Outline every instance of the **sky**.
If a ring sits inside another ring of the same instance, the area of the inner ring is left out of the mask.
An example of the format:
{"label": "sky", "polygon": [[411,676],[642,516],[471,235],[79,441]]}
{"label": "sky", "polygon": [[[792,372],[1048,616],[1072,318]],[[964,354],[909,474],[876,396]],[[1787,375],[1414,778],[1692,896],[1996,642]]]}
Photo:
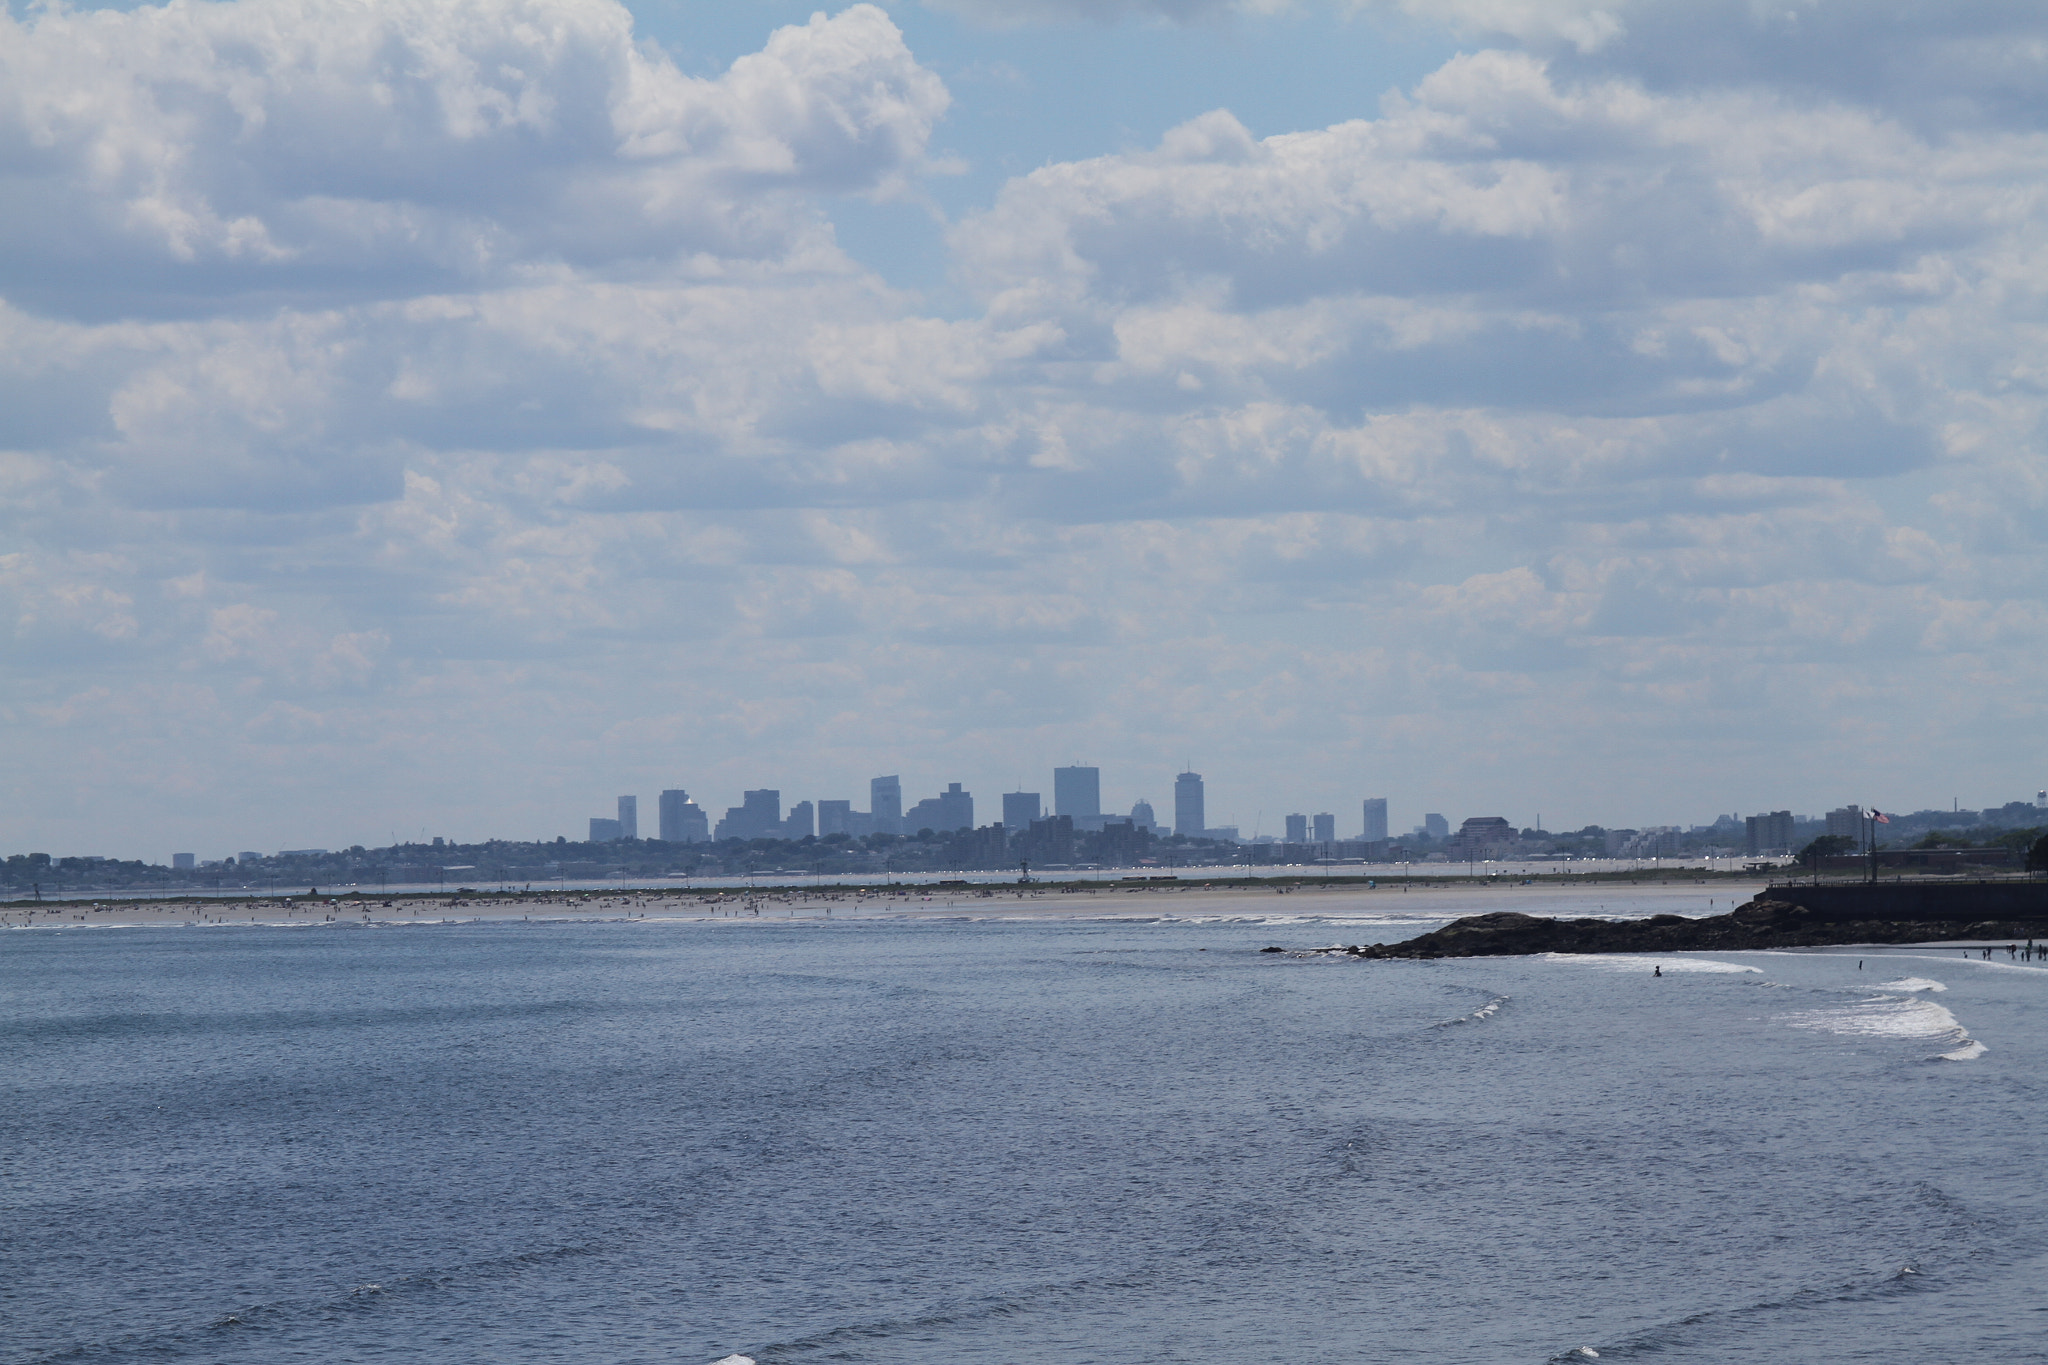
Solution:
{"label": "sky", "polygon": [[262,0],[109,7],[14,2],[0,24],[0,851],[144,857],[443,838],[575,838],[621,794],[684,787],[714,816],[749,787],[864,805],[869,776],[900,772],[909,801],[961,780],[991,820],[1006,789],[1049,791],[1054,765],[1099,764],[1106,806],[1169,808],[1175,771],[1205,774],[1211,822],[1278,834],[1285,813],[1331,811],[1355,834],[1362,797],[1385,796],[1397,830],[1433,811],[1556,828],[1705,822],[1726,811],[2004,804],[2048,786],[2048,203],[2048,8],[2018,0],[940,0],[817,11],[772,0]]}

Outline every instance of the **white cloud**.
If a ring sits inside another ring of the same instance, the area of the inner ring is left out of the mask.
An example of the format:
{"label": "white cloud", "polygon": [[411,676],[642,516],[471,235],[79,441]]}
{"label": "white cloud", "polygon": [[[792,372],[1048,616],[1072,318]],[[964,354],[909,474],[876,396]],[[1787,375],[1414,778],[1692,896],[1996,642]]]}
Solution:
{"label": "white cloud", "polygon": [[2044,101],[2041,79],[2042,43],[2048,39],[2048,12],[2027,0],[1896,0],[1880,5],[1819,0],[1471,0],[1358,0],[1357,10],[1401,13],[1418,22],[1445,25],[1467,40],[1524,48],[1559,60],[1574,72],[1622,73],[1659,89],[1757,87],[1843,98],[1939,127],[1988,123],[2021,128],[2039,127]]}
{"label": "white cloud", "polygon": [[890,194],[919,172],[932,128],[950,99],[939,79],[916,64],[885,14],[867,4],[781,32],[717,80],[687,77],[659,54],[635,44],[627,12],[606,0],[381,0],[339,6],[303,0],[241,0],[116,12],[55,9],[0,20],[0,158],[13,169],[0,187],[0,289],[49,311],[217,308],[241,291],[343,299],[504,280],[551,262],[610,269],[636,262],[827,261],[831,249],[811,192]]}
{"label": "white cloud", "polygon": [[[53,764],[85,734],[133,737],[149,790],[228,796],[229,784],[142,743],[161,730],[249,767],[254,821],[317,760],[343,795],[407,788],[491,816],[487,834],[566,828],[544,799],[463,793],[579,781],[801,786],[922,765],[1007,784],[1027,756],[1094,754],[1116,771],[1201,752],[1219,790],[1328,765],[1331,809],[1361,772],[1493,806],[1543,773],[1600,796],[1594,819],[1670,793],[1642,753],[1706,774],[1710,807],[1749,776],[1833,761],[1810,736],[1915,734],[1950,760],[2005,775],[2048,648],[2038,597],[2048,526],[2040,317],[2047,140],[2015,119],[1947,118],[1831,80],[1777,81],[1762,58],[1682,80],[1639,59],[1644,35],[1683,17],[1662,4],[1464,6],[1471,31],[1527,44],[1459,55],[1368,118],[1261,138],[1220,108],[1125,152],[1040,166],[952,227],[951,266],[980,306],[937,317],[839,252],[825,197],[915,195],[949,96],[880,11],[863,6],[778,32],[716,79],[685,75],[598,0],[365,1],[351,8],[239,0],[156,10],[40,13],[0,30],[0,589],[17,649],[5,666],[25,762]],[[1945,61],[2002,32],[1981,6],[1959,19]],[[1702,7],[1729,44],[1751,43],[1749,9]],[[1967,676],[1931,740],[1907,722]],[[1899,24],[1878,15],[1856,33],[1885,51]]]}
{"label": "white cloud", "polygon": [[922,0],[928,8],[958,14],[988,25],[1007,27],[1035,23],[1083,21],[1105,24],[1128,20],[1160,20],[1180,24],[1211,22],[1242,14],[1264,14],[1282,12],[1294,7],[1293,0]]}

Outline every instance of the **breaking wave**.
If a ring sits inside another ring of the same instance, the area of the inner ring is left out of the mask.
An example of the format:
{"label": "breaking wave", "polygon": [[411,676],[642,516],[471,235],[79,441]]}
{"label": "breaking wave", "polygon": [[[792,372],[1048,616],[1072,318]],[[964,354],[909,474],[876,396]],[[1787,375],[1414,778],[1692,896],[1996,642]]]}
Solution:
{"label": "breaking wave", "polygon": [[1511,997],[1504,995],[1496,995],[1487,1000],[1483,1005],[1464,1015],[1438,1023],[1433,1027],[1449,1027],[1474,1022],[1481,1022],[1491,1019]]}
{"label": "breaking wave", "polygon": [[1951,1047],[1938,1055],[1944,1060],[1965,1061],[1984,1055],[1987,1049],[1970,1036],[1953,1013],[1933,1001],[1915,996],[1876,996],[1845,1005],[1799,1012],[1783,1018],[1792,1027],[1832,1033],[1837,1035],[1938,1041]]}
{"label": "breaking wave", "polygon": [[1666,973],[1761,973],[1762,968],[1707,959],[1653,955],[1545,953],[1540,955],[1545,960],[1592,966],[1610,970],[1648,973],[1659,967]]}

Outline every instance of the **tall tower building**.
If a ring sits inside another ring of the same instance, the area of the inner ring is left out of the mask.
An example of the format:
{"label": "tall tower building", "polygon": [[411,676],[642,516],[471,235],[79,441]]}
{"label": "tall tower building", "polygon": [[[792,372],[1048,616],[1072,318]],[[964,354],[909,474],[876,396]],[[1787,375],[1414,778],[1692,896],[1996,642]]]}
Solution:
{"label": "tall tower building", "polygon": [[1090,766],[1073,766],[1054,769],[1054,814],[1072,816],[1078,825],[1085,820],[1094,821],[1101,815],[1100,801],[1099,768]]}
{"label": "tall tower building", "polygon": [[1302,844],[1308,842],[1308,816],[1297,813],[1285,815],[1285,842],[1293,844]]}
{"label": "tall tower building", "polygon": [[974,825],[974,812],[972,794],[965,791],[960,783],[954,782],[936,798],[941,808],[941,816],[945,827],[953,829],[972,829]]}
{"label": "tall tower building", "polygon": [[637,839],[637,796],[629,795],[622,795],[617,798],[617,821],[622,831],[619,837],[623,839]]}
{"label": "tall tower building", "polygon": [[826,799],[817,803],[817,819],[818,833],[821,838],[833,834],[851,834],[851,801]]}
{"label": "tall tower building", "polygon": [[[1385,841],[1388,837],[1387,798],[1366,798],[1363,802],[1362,840],[1369,842]],[[1444,833],[1448,832],[1447,822]]]}
{"label": "tall tower building", "polygon": [[1200,837],[1206,829],[1205,796],[1203,779],[1200,774],[1188,770],[1176,776],[1174,791],[1174,834],[1184,837]]}
{"label": "tall tower building", "polygon": [[903,810],[900,776],[892,775],[870,779],[870,810],[877,833],[900,833]]}
{"label": "tall tower building", "polygon": [[689,797],[686,791],[679,789],[663,790],[658,799],[658,827],[660,840],[672,843],[706,842],[709,838],[708,816]]}
{"label": "tall tower building", "polygon": [[1313,818],[1313,840],[1321,845],[1336,842],[1336,819],[1333,813],[1318,813]]}
{"label": "tall tower building", "polygon": [[782,815],[779,789],[756,789],[743,792],[743,806],[728,808],[714,831],[717,839],[735,838],[750,839],[766,837],[781,837]]}
{"label": "tall tower building", "polygon": [[1041,793],[1013,792],[1002,794],[1002,823],[1005,829],[1015,832],[1025,830],[1041,816]]}

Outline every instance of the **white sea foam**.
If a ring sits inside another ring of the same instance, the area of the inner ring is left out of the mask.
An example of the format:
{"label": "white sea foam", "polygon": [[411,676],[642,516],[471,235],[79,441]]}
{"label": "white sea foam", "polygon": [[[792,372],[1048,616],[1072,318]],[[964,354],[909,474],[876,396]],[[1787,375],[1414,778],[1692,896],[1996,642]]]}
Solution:
{"label": "white sea foam", "polygon": [[1948,989],[1945,984],[1934,980],[1916,977],[1908,977],[1882,983],[1883,989],[1916,992],[1942,993]]}
{"label": "white sea foam", "polygon": [[1940,957],[1924,954],[1920,955],[1888,954],[1894,960],[1910,957],[1914,960],[1920,960],[1961,964],[1976,968],[1988,968],[1997,970],[2036,973],[2048,972],[2048,967],[2035,966],[2012,962],[2006,962],[1979,958],[1974,956]]}
{"label": "white sea foam", "polygon": [[1594,966],[1609,970],[1648,973],[1659,967],[1666,973],[1761,973],[1761,969],[1753,966],[1696,958],[1647,955],[1545,953],[1540,955],[1546,960]]}
{"label": "white sea foam", "polygon": [[1438,1027],[1447,1027],[1472,1022],[1484,1021],[1492,1018],[1511,997],[1501,994],[1492,998],[1475,1010],[1463,1016],[1442,1022]]}
{"label": "white sea foam", "polygon": [[1946,1060],[1964,1061],[1984,1055],[1985,1046],[1970,1038],[1962,1024],[1948,1009],[1923,998],[1878,995],[1846,1005],[1800,1012],[1783,1018],[1791,1026],[1843,1035],[1935,1040],[1954,1045],[1939,1055]]}
{"label": "white sea foam", "polygon": [[735,1353],[712,1363],[715,1365],[756,1365],[754,1359],[743,1354]]}

